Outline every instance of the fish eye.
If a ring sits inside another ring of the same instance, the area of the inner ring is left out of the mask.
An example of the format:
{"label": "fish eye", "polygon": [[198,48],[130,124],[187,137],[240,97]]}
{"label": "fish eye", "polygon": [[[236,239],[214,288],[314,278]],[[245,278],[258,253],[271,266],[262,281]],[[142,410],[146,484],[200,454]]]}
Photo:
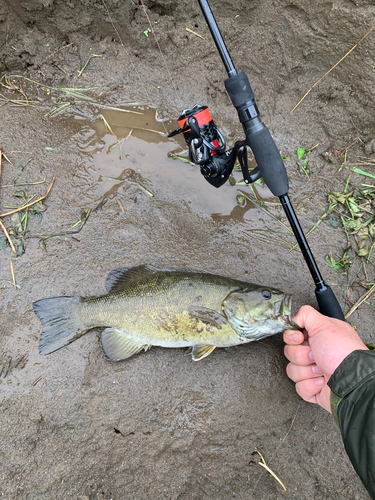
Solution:
{"label": "fish eye", "polygon": [[262,292],[262,296],[266,299],[270,299],[271,297],[271,292],[269,290],[265,290]]}

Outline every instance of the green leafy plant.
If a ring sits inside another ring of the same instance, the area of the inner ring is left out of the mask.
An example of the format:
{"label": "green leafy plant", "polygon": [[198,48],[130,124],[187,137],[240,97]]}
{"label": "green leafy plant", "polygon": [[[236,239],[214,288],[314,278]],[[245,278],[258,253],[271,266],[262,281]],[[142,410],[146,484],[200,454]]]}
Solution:
{"label": "green leafy plant", "polygon": [[297,163],[307,176],[311,175],[311,171],[308,165],[308,158],[307,158],[310,151],[311,150],[307,150],[303,147],[299,147],[297,150],[297,155],[298,161]]}

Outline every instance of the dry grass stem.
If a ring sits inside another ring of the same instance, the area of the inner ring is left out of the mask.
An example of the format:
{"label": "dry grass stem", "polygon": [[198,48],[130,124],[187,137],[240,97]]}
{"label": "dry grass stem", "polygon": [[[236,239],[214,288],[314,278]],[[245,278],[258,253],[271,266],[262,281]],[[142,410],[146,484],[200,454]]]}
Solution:
{"label": "dry grass stem", "polygon": [[193,34],[198,37],[199,37],[204,40],[205,38],[199,34],[188,28],[186,28],[186,31]]}
{"label": "dry grass stem", "polygon": [[11,247],[12,251],[16,254],[16,250],[10,237],[9,234],[6,229],[0,218],[0,225]]}
{"label": "dry grass stem", "polygon": [[370,289],[363,294],[360,298],[352,307],[345,316],[345,319],[348,319],[355,310],[359,308],[362,303],[369,298],[374,291],[375,289],[375,284],[373,284]]}
{"label": "dry grass stem", "polygon": [[51,54],[46,57],[41,63],[40,66],[45,62],[51,57],[60,51],[72,45],[74,43],[72,42],[70,43],[69,44],[62,47],[56,50]]}
{"label": "dry grass stem", "polygon": [[0,185],[0,188],[13,187],[17,187],[29,185],[36,185],[40,184],[45,183],[45,178],[44,180],[35,182],[28,183],[12,184],[4,185]]}
{"label": "dry grass stem", "polygon": [[119,141],[119,139],[115,133],[113,131],[111,127],[108,122],[103,115],[100,114],[100,116],[103,120],[106,127],[110,132],[110,133],[116,137],[117,141]]}
{"label": "dry grass stem", "polygon": [[267,465],[261,453],[257,450],[256,450],[260,457],[261,457],[261,461],[259,462],[259,466],[260,465],[266,469],[279,483],[283,488],[285,492],[286,490],[286,488],[282,482],[276,475]]}
{"label": "dry grass stem", "polygon": [[5,88],[9,90],[16,91],[20,93],[25,99],[27,103],[28,101],[28,99],[25,93],[21,87],[19,87],[13,83],[10,79],[10,78],[5,75],[4,78],[4,80],[5,84],[0,81],[0,84]]}
{"label": "dry grass stem", "polygon": [[3,217],[23,210],[28,207],[33,205],[38,202],[44,200],[48,195],[52,187],[54,182],[54,177],[45,195],[42,196],[32,202],[22,206],[9,212],[8,212],[1,214],[0,213],[0,217]]}
{"label": "dry grass stem", "polygon": [[12,163],[9,159],[5,154],[4,152],[1,152],[2,156],[8,161],[8,163],[12,164]]}
{"label": "dry grass stem", "polygon": [[292,110],[292,114],[296,108],[300,105],[305,98],[317,84],[321,81],[335,68],[357,47],[375,28],[375,24],[353,47],[328,71],[308,90],[302,98]]}
{"label": "dry grass stem", "polygon": [[[167,134],[163,132],[152,129],[145,128],[143,127],[139,127],[133,126],[132,132],[134,130],[141,130],[149,132],[156,133],[162,136],[167,136]],[[115,126],[125,128],[123,124],[115,123],[113,123],[112,126]]]}
{"label": "dry grass stem", "polygon": [[133,129],[130,130],[130,131],[124,139],[121,139],[123,140],[119,142],[121,142],[126,140],[132,135]]}
{"label": "dry grass stem", "polygon": [[78,73],[79,76],[81,76],[86,68],[88,64],[92,58],[97,58],[97,57],[101,58],[103,56],[101,55],[91,54],[81,70]]}
{"label": "dry grass stem", "polygon": [[12,276],[13,284],[13,285],[16,290],[17,286],[14,273],[13,264],[12,260],[10,260],[10,268]]}
{"label": "dry grass stem", "polygon": [[[97,103],[92,103],[93,106],[95,106],[105,109],[113,110],[121,112],[130,113],[139,115],[143,115],[143,113],[137,111],[125,109],[114,106],[109,106]],[[126,103],[123,105],[128,105],[130,106],[132,104],[128,104]]]}

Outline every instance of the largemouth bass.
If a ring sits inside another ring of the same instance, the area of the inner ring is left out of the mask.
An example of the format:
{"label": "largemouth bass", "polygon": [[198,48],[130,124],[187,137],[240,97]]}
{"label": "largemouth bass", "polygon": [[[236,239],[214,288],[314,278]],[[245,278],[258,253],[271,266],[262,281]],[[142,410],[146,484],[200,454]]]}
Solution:
{"label": "largemouth bass", "polygon": [[217,347],[226,347],[238,345],[261,339],[289,329],[296,329],[296,325],[290,319],[291,296],[278,290],[204,272],[157,269],[149,266],[140,266],[131,268],[120,268],[110,273],[105,284],[108,294],[94,298],[72,297],[59,297],[43,299],[33,303],[34,310],[43,325],[39,346],[40,354],[48,354],[69,344],[91,329],[97,327],[108,327],[101,333],[101,340],[104,351],[108,358],[116,361],[125,359],[141,351],[150,349],[153,345],[172,348],[192,346],[192,360],[197,361],[207,356]]}

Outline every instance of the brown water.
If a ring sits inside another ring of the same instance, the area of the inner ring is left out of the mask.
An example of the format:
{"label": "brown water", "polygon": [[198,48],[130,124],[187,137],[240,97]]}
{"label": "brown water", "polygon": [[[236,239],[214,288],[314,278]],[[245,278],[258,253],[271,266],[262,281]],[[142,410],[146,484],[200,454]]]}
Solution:
{"label": "brown water", "polygon": [[[87,180],[88,187],[85,193],[95,204],[115,193],[119,182],[108,178],[127,181],[138,182],[153,193],[158,199],[178,199],[182,202],[189,204],[191,209],[215,217],[235,215],[237,189],[227,183],[219,189],[210,186],[200,173],[199,167],[168,156],[173,153],[181,155],[186,147],[183,138],[169,138],[165,135],[175,127],[174,122],[161,122],[157,120],[155,110],[145,107],[134,110],[141,115],[128,112],[102,110],[102,115],[110,126],[110,130],[102,118],[83,124],[80,132],[72,137],[72,142],[78,146],[82,160],[79,171]],[[241,180],[241,173],[235,173],[237,180]]]}

